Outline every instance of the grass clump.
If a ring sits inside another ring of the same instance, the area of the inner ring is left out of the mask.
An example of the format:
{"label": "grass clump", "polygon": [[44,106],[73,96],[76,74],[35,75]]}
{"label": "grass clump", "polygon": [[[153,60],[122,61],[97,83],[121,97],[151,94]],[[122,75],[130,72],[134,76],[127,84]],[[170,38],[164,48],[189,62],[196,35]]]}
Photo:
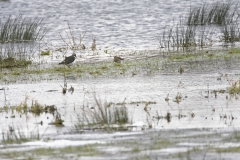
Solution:
{"label": "grass clump", "polygon": [[163,31],[160,35],[158,40],[161,48],[165,48],[169,50],[176,49],[179,51],[179,49],[183,49],[183,50],[191,48],[202,47],[207,47],[212,45],[211,27],[217,27],[214,25],[219,25],[222,34],[221,41],[228,42],[232,43],[240,40],[240,34],[237,23],[238,18],[237,11],[238,7],[238,3],[223,3],[215,2],[217,3],[208,4],[206,3],[200,6],[190,8],[190,11],[187,17],[187,20],[181,20],[176,25],[174,21],[174,27],[170,27],[166,26],[167,29]]}
{"label": "grass clump", "polygon": [[239,42],[240,40],[240,33],[238,25],[234,24],[227,24],[223,26],[222,27],[221,31],[222,35],[222,39],[220,40],[222,40],[226,43],[228,43]]}
{"label": "grass clump", "polygon": [[28,110],[30,112],[34,114],[39,115],[44,112],[47,113],[47,112],[49,113],[53,113],[58,110],[57,109],[54,105],[42,105],[36,101],[32,101],[32,105],[31,106]]}
{"label": "grass clump", "polygon": [[182,48],[194,46],[196,45],[195,38],[196,35],[195,32],[196,27],[194,26],[188,26],[186,27],[182,25],[178,25],[174,28],[171,28],[166,31],[163,32],[161,36],[159,36],[159,43],[161,48],[166,48],[170,49],[171,47],[175,48],[174,47],[180,48],[181,47],[184,47]]}
{"label": "grass clump", "polygon": [[200,25],[213,24],[222,25],[231,23],[237,19],[237,15],[236,11],[238,7],[238,4],[228,3],[221,3],[217,2],[210,5],[205,3],[203,5],[191,8],[190,12],[187,19],[187,24],[190,25]]}
{"label": "grass clump", "polygon": [[40,53],[41,56],[46,56],[50,55],[50,51],[48,50],[46,51],[41,51],[41,55]]}
{"label": "grass clump", "polygon": [[24,101],[19,104],[20,105],[13,106],[7,107],[9,106],[5,106],[1,109],[4,110],[6,112],[8,112],[10,110],[15,110],[19,113],[24,113],[28,112],[32,113],[36,115],[41,115],[39,114],[46,112],[44,113],[49,113],[54,114],[57,110],[57,108],[53,105],[43,105],[39,103],[37,102],[39,101],[36,101],[32,100],[32,102],[30,106],[27,104],[28,98],[27,96],[26,96]]}
{"label": "grass clump", "polygon": [[61,115],[57,112],[54,118],[54,121],[51,123],[49,124],[59,126],[63,126],[63,124],[64,120],[61,119]]}
{"label": "grass clump", "polygon": [[87,107],[83,107],[82,111],[80,115],[78,115],[78,121],[76,125],[75,123],[75,128],[78,129],[82,129],[87,126],[93,128],[99,128],[106,129],[111,128],[111,125],[115,124],[119,125],[123,125],[124,124],[129,123],[129,119],[128,115],[127,108],[123,106],[121,107],[116,107],[110,106],[107,103],[103,104],[100,99],[97,98],[95,94],[94,95],[95,107],[90,107],[92,108]]}
{"label": "grass clump", "polygon": [[[196,47],[200,47],[209,46],[211,43],[211,37],[208,36],[208,29],[205,27],[198,28],[197,26],[193,25],[187,25],[182,24],[183,22],[179,21],[181,22],[174,27],[173,27],[164,31],[163,32],[158,38],[160,48],[164,48],[168,49],[168,50],[177,48],[177,50],[181,49],[185,50],[187,48]],[[202,31],[198,33],[199,30],[201,30]]]}
{"label": "grass clump", "polygon": [[13,127],[9,127],[9,130],[6,132],[2,132],[2,143],[4,144],[8,144],[19,143],[31,141],[35,140],[39,140],[40,138],[40,136],[38,132],[34,132],[26,133],[21,132],[19,128],[17,130]]}
{"label": "grass clump", "polygon": [[93,110],[89,112],[90,114],[91,119],[93,120],[92,122],[96,124],[103,124],[101,125],[108,124],[123,124],[128,122],[128,117],[127,108],[125,107],[112,107],[108,108],[107,105],[108,104],[102,104],[101,100],[94,95],[94,99],[96,104],[96,106]]}
{"label": "grass clump", "polygon": [[4,59],[0,57],[0,68],[10,68],[19,67],[17,68],[21,67],[25,67],[29,65],[30,64],[31,64],[33,63],[29,60],[21,59],[23,60],[16,60],[15,58],[11,57],[9,57]]}
{"label": "grass clump", "polygon": [[238,48],[235,48],[228,50],[228,54],[240,54],[240,49]]}
{"label": "grass clump", "polygon": [[114,107],[111,112],[111,117],[112,117],[110,121],[113,123],[121,124],[125,124],[128,123],[129,120],[127,111],[126,107]]}
{"label": "grass clump", "polygon": [[30,42],[40,41],[45,35],[47,31],[47,28],[42,26],[42,18],[31,18],[23,17],[22,15],[18,16],[14,16],[10,15],[5,21],[0,21],[0,68],[4,68],[23,67],[27,66],[32,63],[30,59],[32,58],[33,53],[39,50],[36,50],[37,46],[36,43],[32,43]]}
{"label": "grass clump", "polygon": [[11,14],[5,22],[0,22],[0,43],[19,42],[24,42],[40,40],[43,38],[47,30],[46,27],[41,27],[42,23],[42,19],[40,18],[23,18],[21,15],[14,18]]}
{"label": "grass clump", "polygon": [[228,89],[229,94],[236,94],[240,93],[240,81],[239,80],[234,82],[233,82],[229,85],[231,85]]}
{"label": "grass clump", "polygon": [[26,66],[30,64],[31,64],[31,59],[33,54],[34,54],[36,47],[37,46],[33,43],[26,43],[24,42],[18,43],[10,42],[12,43],[0,44],[0,55],[1,67],[4,68],[10,68],[16,67],[14,68]]}

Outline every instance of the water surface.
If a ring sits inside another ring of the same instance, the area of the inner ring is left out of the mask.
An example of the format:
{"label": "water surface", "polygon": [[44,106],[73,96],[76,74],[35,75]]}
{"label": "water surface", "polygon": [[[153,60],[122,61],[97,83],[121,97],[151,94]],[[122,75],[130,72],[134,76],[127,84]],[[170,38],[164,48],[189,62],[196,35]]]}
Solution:
{"label": "water surface", "polygon": [[[13,0],[6,2],[0,2],[1,10],[0,9],[1,19],[6,19],[9,15],[13,15],[17,16],[21,14],[26,17],[40,17],[44,18],[43,23],[49,27],[50,29],[45,41],[47,42],[55,40],[54,44],[58,44],[61,40],[59,34],[66,36],[66,30],[69,30],[67,25],[69,22],[74,34],[78,39],[80,33],[87,32],[83,41],[88,48],[91,45],[93,36],[97,40],[97,44],[100,48],[108,46],[120,49],[132,48],[135,49],[155,49],[159,47],[158,41],[157,39],[159,34],[163,32],[164,29],[168,29],[170,26],[179,22],[181,17],[185,17],[189,11],[190,8],[207,2],[210,4],[219,1],[215,0],[208,1],[186,0],[181,1],[177,0],[162,1],[154,0],[141,1],[135,0],[131,1],[121,0],[107,0],[97,1],[85,0],[81,1],[67,0],[66,1],[58,0],[51,2],[44,0],[39,1],[23,0]],[[232,0],[224,2],[237,2],[237,0]],[[216,37],[219,33],[214,33]]]}

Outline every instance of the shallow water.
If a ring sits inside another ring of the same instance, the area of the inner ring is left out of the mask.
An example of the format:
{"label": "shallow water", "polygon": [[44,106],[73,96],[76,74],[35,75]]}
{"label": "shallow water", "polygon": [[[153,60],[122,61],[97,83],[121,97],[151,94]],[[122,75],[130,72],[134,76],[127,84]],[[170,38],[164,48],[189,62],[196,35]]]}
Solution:
{"label": "shallow water", "polygon": [[[142,159],[147,157],[149,159],[156,159],[156,157],[163,159],[169,159],[174,160],[191,158],[199,160],[205,157],[205,159],[217,159],[220,157],[224,159],[235,159],[239,156],[238,152],[231,153],[219,152],[214,151],[215,148],[222,149],[234,147],[239,147],[240,145],[232,136],[233,130],[238,131],[232,128],[226,129],[183,129],[171,130],[167,129],[142,131],[126,132],[103,133],[99,134],[99,132],[92,132],[89,134],[73,134],[57,135],[46,141],[40,140],[42,141],[27,142],[22,144],[8,145],[9,146],[0,145],[1,150],[0,153],[0,157],[5,159],[10,158],[8,159],[15,158],[18,154],[18,157],[24,159],[27,157],[31,157],[41,159],[49,159],[53,157],[56,159],[61,159],[72,158],[79,159],[79,158],[88,160],[93,159]],[[89,146],[94,148],[90,156],[83,153],[83,150],[88,154],[90,150],[85,150],[80,148],[74,149],[75,147],[82,146],[88,148]],[[230,139],[226,143],[226,138]],[[11,152],[15,156],[10,156]],[[75,150],[72,154],[71,150]]]}
{"label": "shallow water", "polygon": [[[77,123],[77,115],[83,106],[91,108],[96,106],[94,99],[95,92],[98,101],[104,104],[105,102],[115,104],[125,102],[133,126],[144,127],[148,128],[149,121],[154,128],[167,128],[171,129],[182,128],[222,128],[230,126],[235,127],[239,127],[238,95],[231,97],[227,92],[214,94],[214,91],[222,90],[226,91],[230,84],[228,80],[237,81],[240,74],[238,68],[231,68],[231,70],[225,69],[220,71],[216,70],[208,72],[192,72],[180,74],[178,73],[160,73],[152,75],[137,75],[133,77],[99,78],[82,80],[78,79],[74,80],[68,78],[68,88],[74,86],[74,93],[67,92],[64,96],[62,93],[63,80],[34,83],[35,84],[11,84],[4,86],[7,90],[0,92],[1,101],[0,106],[6,105],[11,106],[18,105],[23,102],[28,97],[27,103],[31,105],[32,101],[36,101],[43,105],[55,105],[63,120],[65,127],[61,128],[49,125],[54,119],[53,115],[44,113],[39,116],[35,116],[30,113],[22,114],[9,111],[8,113],[2,112],[0,121],[1,125],[5,129],[12,125],[22,128],[28,128],[28,131],[34,129],[39,128],[41,134],[47,129],[47,133],[55,133],[61,131],[63,132],[69,129],[74,129],[73,125]],[[165,118],[167,112],[171,113],[171,121],[169,122],[164,118],[156,119],[157,114]],[[175,98],[179,92],[182,98],[179,103],[175,102]],[[146,102],[153,102],[157,104],[149,104],[147,113],[144,109]],[[169,101],[164,100],[169,94]],[[36,124],[42,121],[44,125]],[[3,99],[6,95],[6,101]]]}

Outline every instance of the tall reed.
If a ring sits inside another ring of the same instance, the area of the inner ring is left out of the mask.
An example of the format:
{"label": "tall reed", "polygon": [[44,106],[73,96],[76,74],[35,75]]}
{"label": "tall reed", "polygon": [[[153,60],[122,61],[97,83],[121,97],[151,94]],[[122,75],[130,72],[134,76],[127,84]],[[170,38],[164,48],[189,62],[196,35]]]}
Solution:
{"label": "tall reed", "polygon": [[47,28],[42,26],[42,18],[23,18],[23,16],[21,15],[14,18],[11,14],[6,21],[2,22],[0,22],[0,43],[4,43],[15,42],[13,43],[20,42],[26,42],[40,40],[43,38],[47,31]]}
{"label": "tall reed", "polygon": [[186,26],[181,23],[179,24],[176,25],[176,26],[163,31],[161,35],[158,38],[159,43],[161,48],[167,48],[168,50],[176,48],[179,49],[184,49],[190,47],[203,47],[207,45],[208,45],[211,40],[208,36],[208,32],[206,28],[201,26],[199,27],[195,25],[188,25]]}
{"label": "tall reed", "polygon": [[225,3],[221,3],[217,2],[210,5],[205,3],[203,5],[191,8],[189,14],[187,18],[187,24],[190,25],[200,25],[213,24],[222,25],[231,23],[237,20],[238,18],[237,14],[236,12],[238,8],[238,4],[236,3],[229,3],[231,2]]}
{"label": "tall reed", "polygon": [[39,140],[40,140],[40,137],[38,129],[37,131],[27,132],[29,133],[23,132],[19,129],[21,128],[10,127],[9,125],[9,130],[6,132],[2,132],[2,143],[5,144],[10,144],[26,142],[30,141]]}
{"label": "tall reed", "polygon": [[[25,66],[31,63],[31,59],[36,52],[37,51],[39,51],[39,44],[42,39],[45,35],[47,31],[47,28],[42,26],[42,18],[25,18],[21,15],[15,17],[11,15],[4,21],[0,21],[0,68],[11,67],[16,67]],[[38,41],[37,43],[35,42]]]}
{"label": "tall reed", "polygon": [[129,123],[129,119],[128,115],[127,108],[123,106],[122,107],[118,107],[110,106],[107,104],[103,104],[100,99],[95,96],[97,95],[94,95],[95,107],[91,108],[85,107],[82,108],[82,110],[81,114],[78,115],[78,120],[76,124],[75,123],[75,128],[80,129],[81,129],[87,126],[90,127],[97,127],[104,126],[108,128],[110,128],[110,125],[115,124],[121,125],[124,124]]}
{"label": "tall reed", "polygon": [[240,40],[240,33],[239,26],[236,24],[228,24],[230,25],[226,25],[222,26],[221,30],[222,34],[222,40],[226,43],[230,43],[239,42]]}

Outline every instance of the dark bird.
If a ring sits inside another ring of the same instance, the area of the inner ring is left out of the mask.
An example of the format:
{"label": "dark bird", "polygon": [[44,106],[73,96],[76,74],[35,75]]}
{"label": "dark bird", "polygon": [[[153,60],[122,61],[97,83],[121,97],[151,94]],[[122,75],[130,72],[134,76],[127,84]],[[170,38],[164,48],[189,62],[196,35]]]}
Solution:
{"label": "dark bird", "polygon": [[71,56],[67,57],[65,57],[65,59],[61,62],[58,64],[64,64],[68,66],[68,67],[74,62],[76,58],[76,54],[74,52]]}
{"label": "dark bird", "polygon": [[117,63],[121,63],[122,60],[125,60],[123,58],[116,56],[114,56],[114,60],[113,61]]}

